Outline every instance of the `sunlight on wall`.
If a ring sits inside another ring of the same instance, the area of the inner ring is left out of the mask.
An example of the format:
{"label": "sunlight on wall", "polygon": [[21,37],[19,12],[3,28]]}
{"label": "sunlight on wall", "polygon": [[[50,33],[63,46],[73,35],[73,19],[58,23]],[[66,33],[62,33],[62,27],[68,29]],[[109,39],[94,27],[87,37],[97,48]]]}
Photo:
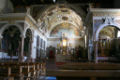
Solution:
{"label": "sunlight on wall", "polygon": [[118,31],[118,33],[117,37],[120,37],[120,31]]}

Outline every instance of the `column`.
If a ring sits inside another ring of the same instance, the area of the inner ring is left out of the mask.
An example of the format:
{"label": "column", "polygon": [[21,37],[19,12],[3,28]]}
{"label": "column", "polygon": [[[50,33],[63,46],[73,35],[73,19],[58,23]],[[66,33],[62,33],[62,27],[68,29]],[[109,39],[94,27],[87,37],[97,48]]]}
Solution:
{"label": "column", "polygon": [[90,43],[88,46],[88,60],[91,61],[92,61],[93,48],[93,44]]}
{"label": "column", "polygon": [[2,51],[2,38],[3,38],[0,34],[0,51]]}
{"label": "column", "polygon": [[32,43],[33,43],[32,39],[30,39],[29,50],[28,62],[29,62],[33,59],[31,58],[32,52]]}
{"label": "column", "polygon": [[93,57],[93,53],[94,47],[93,46],[94,42],[93,44],[92,40],[88,40],[88,49],[87,47],[88,51],[88,58],[89,62],[91,62]]}
{"label": "column", "polygon": [[95,41],[95,48],[94,57],[95,63],[98,63],[98,41]]}
{"label": "column", "polygon": [[23,62],[24,56],[23,57],[24,47],[24,38],[26,37],[22,36],[21,37],[21,52],[19,56],[19,61],[22,62]]}

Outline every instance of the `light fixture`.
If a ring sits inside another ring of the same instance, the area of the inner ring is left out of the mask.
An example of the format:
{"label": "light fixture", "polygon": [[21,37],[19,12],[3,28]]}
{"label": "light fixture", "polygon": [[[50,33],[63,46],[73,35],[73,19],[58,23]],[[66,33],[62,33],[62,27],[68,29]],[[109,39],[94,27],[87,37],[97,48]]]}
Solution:
{"label": "light fixture", "polygon": [[62,40],[63,47],[66,47],[67,43],[67,40],[65,39]]}
{"label": "light fixture", "polygon": [[56,1],[57,0],[53,0],[54,4]]}

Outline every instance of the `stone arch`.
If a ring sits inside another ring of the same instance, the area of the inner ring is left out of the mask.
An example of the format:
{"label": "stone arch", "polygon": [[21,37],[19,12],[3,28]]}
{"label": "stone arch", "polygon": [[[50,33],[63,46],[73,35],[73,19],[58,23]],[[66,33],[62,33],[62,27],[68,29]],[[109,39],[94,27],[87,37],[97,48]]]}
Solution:
{"label": "stone arch", "polygon": [[[0,30],[0,34],[2,34],[6,29],[12,26],[16,26],[20,31],[21,35],[23,35],[23,30],[21,26],[17,24],[7,24],[3,26]],[[1,35],[1,36],[2,36],[3,35]]]}
{"label": "stone arch", "polygon": [[108,26],[112,26],[117,28],[120,29],[120,25],[116,23],[111,23],[113,24],[104,24],[100,25],[98,29],[96,31],[94,39],[96,41],[98,41],[99,34],[102,29]]}

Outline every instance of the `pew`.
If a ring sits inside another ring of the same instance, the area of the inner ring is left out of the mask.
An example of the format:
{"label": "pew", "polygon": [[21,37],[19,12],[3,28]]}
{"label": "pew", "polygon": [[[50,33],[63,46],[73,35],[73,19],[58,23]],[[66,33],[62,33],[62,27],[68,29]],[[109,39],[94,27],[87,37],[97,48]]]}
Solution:
{"label": "pew", "polygon": [[95,63],[97,64],[93,63],[67,63],[63,65],[60,65],[56,66],[60,69],[61,69],[70,70],[68,69],[73,70],[120,70],[120,64],[110,63]]}
{"label": "pew", "polygon": [[99,64],[91,63],[67,63],[65,64],[56,66],[59,68],[55,70],[56,69],[52,70],[47,70],[46,72],[47,74],[45,75],[50,76],[56,76],[57,78],[57,80],[120,80],[120,64],[106,63],[97,63]]}
{"label": "pew", "polygon": [[27,63],[23,62],[25,63],[10,62],[5,62],[7,63],[0,63],[0,78],[6,78],[7,76],[8,80],[14,80],[15,77],[16,79],[16,77],[22,80],[28,80],[32,79],[32,80],[38,77],[39,76],[40,76],[42,69],[43,68],[45,68],[45,63],[36,63],[38,62],[32,63]]}

